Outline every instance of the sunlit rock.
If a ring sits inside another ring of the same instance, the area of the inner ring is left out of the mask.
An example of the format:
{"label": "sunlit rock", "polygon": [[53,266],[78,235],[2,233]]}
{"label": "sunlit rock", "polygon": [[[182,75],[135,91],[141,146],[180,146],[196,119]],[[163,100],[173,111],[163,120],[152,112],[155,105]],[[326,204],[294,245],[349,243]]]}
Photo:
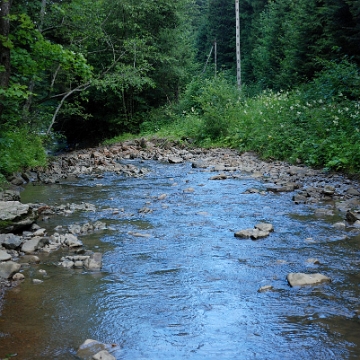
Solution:
{"label": "sunlit rock", "polygon": [[319,273],[314,274],[296,273],[290,273],[287,275],[287,279],[291,287],[297,286],[314,285],[326,282],[331,282],[331,279],[328,277]]}

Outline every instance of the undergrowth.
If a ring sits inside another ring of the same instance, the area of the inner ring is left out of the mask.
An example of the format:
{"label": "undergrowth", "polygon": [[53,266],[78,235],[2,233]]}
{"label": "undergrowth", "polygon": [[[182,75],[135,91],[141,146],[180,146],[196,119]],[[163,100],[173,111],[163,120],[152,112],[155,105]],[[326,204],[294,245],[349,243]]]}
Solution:
{"label": "undergrowth", "polygon": [[178,104],[168,106],[149,115],[149,120],[142,125],[142,135],[155,133],[159,136],[183,139],[190,139],[200,146],[220,146],[236,148],[242,151],[255,151],[263,157],[284,160],[295,163],[353,173],[360,172],[360,76],[356,66],[345,60],[339,63],[328,63],[313,81],[293,91],[277,91],[267,90],[253,97],[245,96],[246,89],[240,92],[229,80],[221,76],[211,80],[196,78],[188,86]]}
{"label": "undergrowth", "polygon": [[43,145],[43,141],[40,135],[29,133],[24,129],[22,130],[11,130],[0,133],[0,183],[5,181],[5,176],[19,170],[39,166],[44,166],[46,163],[46,153]]}

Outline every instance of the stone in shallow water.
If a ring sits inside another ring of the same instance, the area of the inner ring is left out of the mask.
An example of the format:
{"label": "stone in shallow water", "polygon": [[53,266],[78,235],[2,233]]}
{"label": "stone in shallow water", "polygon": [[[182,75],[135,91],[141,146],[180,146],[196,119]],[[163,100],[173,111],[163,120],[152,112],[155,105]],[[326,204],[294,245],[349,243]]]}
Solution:
{"label": "stone in shallow water", "polygon": [[264,292],[268,291],[273,290],[273,286],[269,285],[265,285],[258,289],[258,292]]}
{"label": "stone in shallow water", "polygon": [[261,231],[271,232],[274,231],[273,225],[268,223],[259,223],[255,225],[255,229],[257,229]]}
{"label": "stone in shallow water", "polygon": [[234,236],[240,238],[250,238],[253,240],[255,240],[266,237],[269,235],[269,231],[263,231],[256,228],[257,229],[249,229],[241,230],[235,233]]}
{"label": "stone in shallow water", "polygon": [[8,261],[4,263],[0,263],[0,278],[9,279],[16,273],[20,270],[21,265],[12,261]]}
{"label": "stone in shallow water", "polygon": [[110,351],[111,345],[105,344],[95,340],[89,339],[87,339],[79,348],[77,352],[77,357],[83,360],[116,360],[116,358],[108,352]]}
{"label": "stone in shallow water", "polygon": [[19,281],[24,280],[25,276],[21,273],[15,273],[17,274],[13,275],[12,279],[15,281]]}
{"label": "stone in shallow water", "polygon": [[314,285],[326,282],[331,282],[331,279],[328,277],[319,273],[314,274],[296,273],[290,273],[287,275],[287,279],[290,285],[290,286],[294,287],[295,286]]}
{"label": "stone in shallow water", "polygon": [[103,350],[99,352],[92,357],[93,360],[115,360],[117,359],[106,350]]}

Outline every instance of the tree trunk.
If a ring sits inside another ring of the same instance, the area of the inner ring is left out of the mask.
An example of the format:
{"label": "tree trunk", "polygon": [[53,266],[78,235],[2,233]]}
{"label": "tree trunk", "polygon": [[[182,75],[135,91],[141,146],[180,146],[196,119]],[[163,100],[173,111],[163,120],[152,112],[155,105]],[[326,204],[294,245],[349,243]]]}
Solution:
{"label": "tree trunk", "polygon": [[[11,68],[10,65],[10,47],[5,43],[8,39],[10,26],[10,21],[8,17],[10,14],[11,0],[0,0],[0,88],[4,89],[8,88],[9,84]],[[0,98],[0,116],[1,116],[4,106],[3,100],[4,99]]]}

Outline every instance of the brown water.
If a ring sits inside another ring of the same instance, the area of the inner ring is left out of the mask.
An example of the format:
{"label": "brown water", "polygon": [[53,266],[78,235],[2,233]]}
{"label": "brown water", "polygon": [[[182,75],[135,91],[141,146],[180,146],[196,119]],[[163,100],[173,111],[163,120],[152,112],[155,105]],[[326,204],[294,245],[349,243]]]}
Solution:
{"label": "brown water", "polygon": [[[96,213],[79,213],[65,217],[57,217],[38,224],[48,228],[51,234],[55,225],[100,220],[105,221],[112,230],[82,237],[86,248],[104,252],[103,272],[95,273],[60,268],[56,265],[61,256],[59,252],[42,256],[42,264],[25,269],[26,280],[18,287],[8,292],[0,321],[0,358],[11,353],[17,353],[16,359],[76,359],[75,351],[86,338],[120,345],[114,354],[119,359],[215,359],[360,359],[360,321],[356,311],[360,309],[360,236],[331,227],[338,217],[322,219],[313,217],[313,208],[292,204],[291,194],[242,194],[248,188],[263,188],[261,183],[247,176],[223,181],[210,181],[208,172],[190,168],[190,164],[171,165],[154,162],[141,163],[152,170],[144,179],[127,178],[111,174],[95,180],[89,177],[50,186],[29,186],[22,195],[22,202],[66,203],[87,201],[97,206]],[[285,277],[290,272],[320,272],[332,278],[332,283],[313,287],[290,288]],[[236,239],[233,235],[236,230],[253,227],[259,221],[271,222],[276,230],[267,238],[257,241]],[[265,285],[273,285],[273,291],[259,293],[258,289]],[[305,261],[309,258],[319,258],[321,265],[310,265]],[[149,214],[138,214],[145,205],[154,211]],[[45,282],[36,286],[31,283],[32,278],[42,278]],[[149,237],[135,237],[128,232],[145,234]],[[38,269],[45,269],[48,275],[43,278]],[[163,201],[156,200],[163,193],[168,195]],[[125,210],[114,214],[113,207]],[[191,186],[195,192],[183,192]]]}

